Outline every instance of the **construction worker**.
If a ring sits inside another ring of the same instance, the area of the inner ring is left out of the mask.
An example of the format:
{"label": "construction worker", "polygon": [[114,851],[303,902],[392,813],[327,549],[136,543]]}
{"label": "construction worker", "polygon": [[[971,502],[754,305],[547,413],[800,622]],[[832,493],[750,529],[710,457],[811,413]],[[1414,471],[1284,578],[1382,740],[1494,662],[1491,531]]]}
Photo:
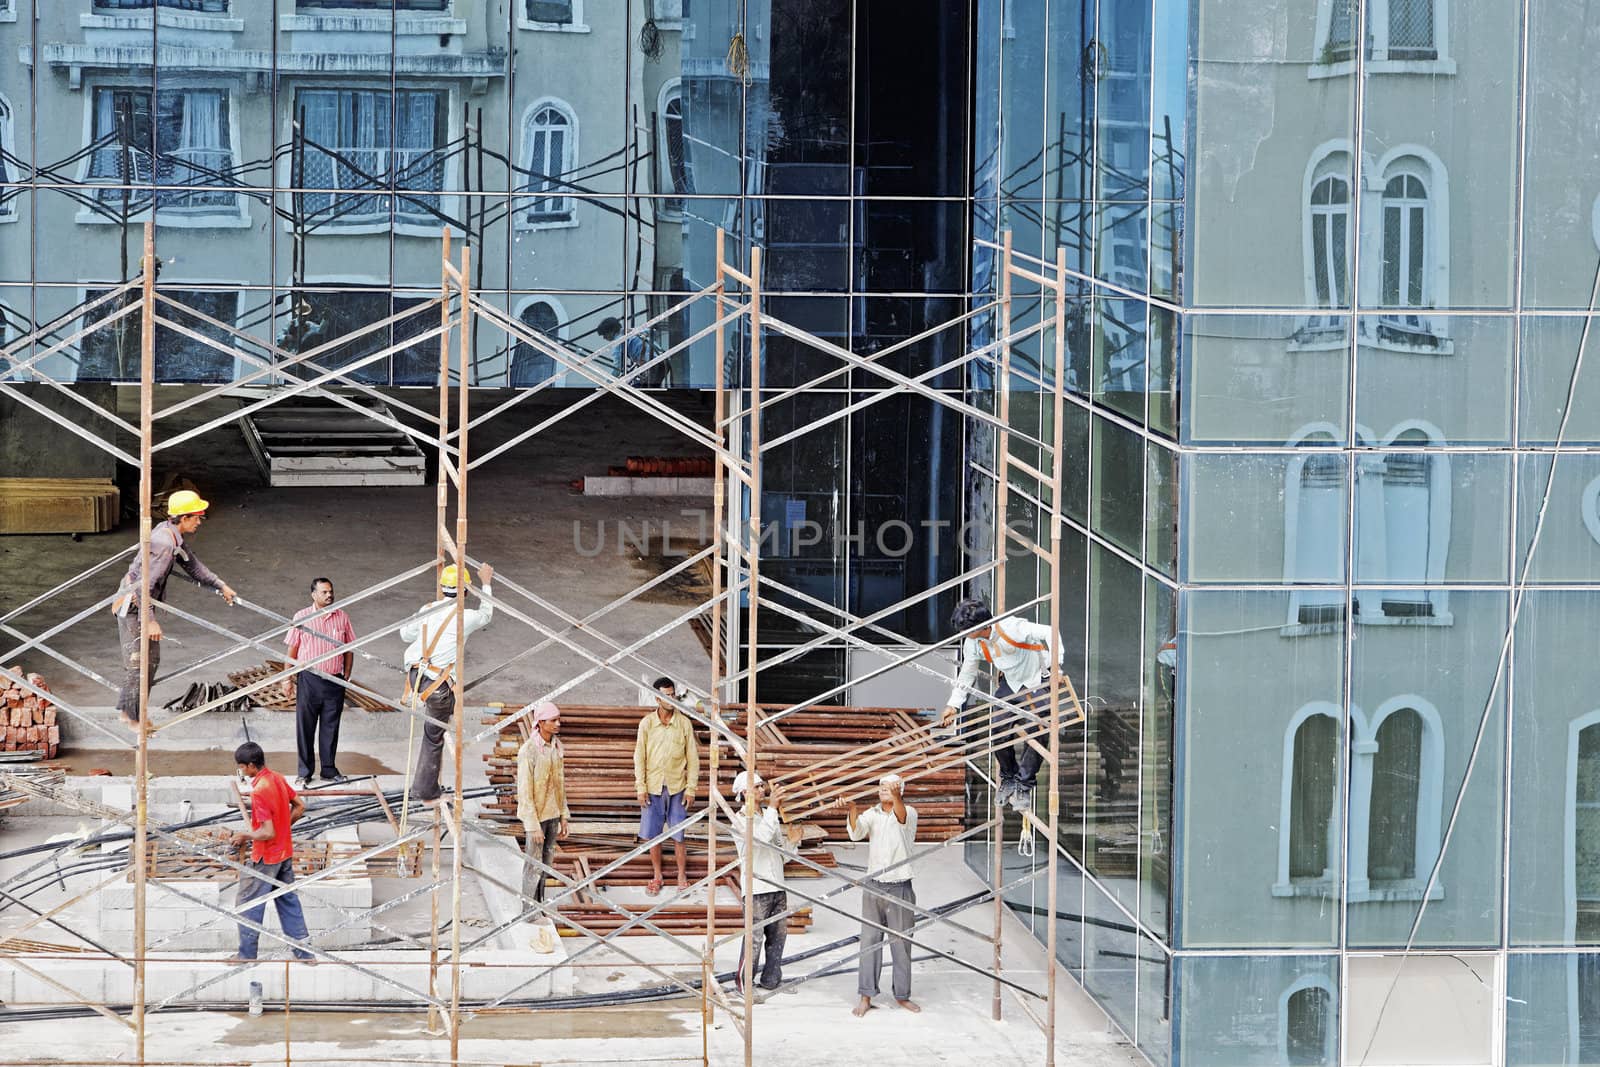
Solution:
{"label": "construction worker", "polygon": [[915,1014],[922,1009],[911,1000],[911,947],[906,935],[913,929],[915,900],[910,863],[917,827],[917,810],[903,802],[904,780],[892,773],[880,778],[877,805],[860,814],[853,800],[848,807],[848,834],[852,841],[868,840],[868,874],[864,884],[861,938],[862,951],[858,963],[858,1002],[852,1013],[859,1018],[874,1007],[871,999],[878,994],[882,960],[882,941],[888,928],[892,963],[892,992],[898,1006]]}
{"label": "construction worker", "polygon": [[[696,791],[699,770],[697,745],[691,721],[672,705],[677,686],[670,678],[660,677],[651,686],[658,694],[657,707],[642,718],[637,733],[634,761],[636,794],[641,808],[640,838],[651,841],[671,828],[674,843],[678,890],[688,889],[683,825]],[[650,847],[653,875],[646,891],[650,897],[660,893],[663,883],[661,842]]]}
{"label": "construction worker", "polygon": [[[628,338],[619,348],[614,357],[614,371],[619,378],[643,366],[656,356],[653,347],[645,337],[636,335]],[[629,383],[637,387],[656,388],[670,388],[670,370],[664,361],[634,376]],[[623,328],[622,320],[609,315],[598,324],[597,331],[602,340],[609,344],[622,334]]]}
{"label": "construction worker", "polygon": [[[404,655],[409,694],[425,707],[425,724],[412,784],[412,795],[431,806],[436,806],[441,793],[439,778],[445,728],[454,712],[454,686],[458,681],[456,620],[457,598],[471,583],[470,570],[451,564],[442,569],[439,580],[441,597],[424,606],[400,628],[400,638],[409,643]],[[462,634],[469,635],[493,621],[492,585],[494,568],[485,562],[480,570],[483,582],[480,608],[462,610]]]}
{"label": "construction worker", "polygon": [[952,630],[966,635],[961,646],[961,667],[940,723],[949,727],[965,704],[981,667],[987,663],[999,674],[991,720],[998,740],[995,751],[999,772],[997,808],[1009,803],[1017,812],[1032,810],[1034,784],[1043,757],[1022,739],[1021,732],[1030,722],[1013,710],[1000,708],[997,701],[1007,701],[1040,715],[1048,715],[1052,646],[1057,664],[1062,658],[1062,644],[1048,627],[1012,617],[996,621],[984,600],[970,597],[957,603],[950,620]]}
{"label": "construction worker", "polygon": [[163,630],[155,613],[155,604],[165,602],[166,583],[175,564],[198,584],[218,591],[231,607],[237,593],[185,548],[185,538],[196,533],[205,519],[209,503],[192,490],[180,490],[171,494],[167,502],[168,518],[152,530],[149,549],[150,573],[147,579],[141,579],[142,556],[136,553],[113,603],[123,661],[123,682],[118,694],[117,707],[121,720],[136,731],[139,727],[140,663],[140,619],[139,590],[144,589],[151,599],[147,683],[153,690],[160,659],[159,651]]}
{"label": "construction worker", "polygon": [[329,656],[337,647],[355,642],[352,623],[344,609],[332,608],[335,598],[332,580],[326,577],[316,577],[310,585],[311,604],[297,612],[286,638],[288,660],[302,668],[293,680],[283,683],[294,691],[296,703],[298,774],[296,789],[308,788],[321,758],[321,778],[335,784],[347,780],[335,766],[339,732],[346,694],[345,685],[353,669],[354,651]]}
{"label": "construction worker", "polygon": [[[258,743],[245,742],[234,753],[237,774],[249,782],[251,831],[232,834],[232,843],[236,848],[248,845],[251,851],[246,871],[241,873],[235,905],[241,917],[258,927],[264,924],[266,901],[252,906],[252,902],[294,882],[292,826],[305,813],[304,803],[283,776],[266,768],[264,752]],[[298,895],[291,889],[274,898],[280,925],[286,937],[303,944],[309,937]],[[256,959],[260,935],[259,930],[240,924],[238,952],[231,962],[244,962]],[[312,962],[314,954],[297,944],[291,946],[296,959]]]}
{"label": "construction worker", "polygon": [[556,839],[567,837],[570,820],[564,785],[564,751],[559,739],[560,709],[551,701],[542,701],[534,708],[532,732],[518,751],[516,793],[518,818],[523,823],[528,864],[524,868],[522,895],[542,904],[544,898],[546,878],[554,856]]}
{"label": "construction worker", "polygon": [[781,968],[786,939],[788,905],[784,872],[786,837],[781,818],[782,786],[774,786],[769,797],[763,779],[746,771],[739,771],[733,782],[734,800],[750,823],[754,858],[745,856],[745,827],[734,826],[732,833],[737,851],[742,860],[742,890],[750,889],[750,879],[754,877],[751,936],[742,948],[735,982],[742,988],[748,954],[753,954],[751,972],[757,987],[766,990],[776,990],[782,982]]}

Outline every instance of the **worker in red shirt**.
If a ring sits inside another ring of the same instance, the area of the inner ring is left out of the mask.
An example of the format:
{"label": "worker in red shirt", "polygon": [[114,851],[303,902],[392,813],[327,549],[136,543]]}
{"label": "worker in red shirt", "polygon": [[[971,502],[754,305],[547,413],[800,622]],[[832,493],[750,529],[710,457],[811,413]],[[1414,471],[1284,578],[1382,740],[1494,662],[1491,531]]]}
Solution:
{"label": "worker in red shirt", "polygon": [[[235,906],[242,918],[258,927],[263,925],[267,902],[251,903],[294,881],[291,827],[304,813],[305,805],[284,777],[265,766],[265,755],[258,743],[246,742],[234,751],[239,775],[250,780],[250,831],[233,834],[233,846],[251,845],[251,856],[246,870],[241,873]],[[304,917],[296,892],[289,890],[274,898],[279,922],[284,934],[295,943],[291,946],[296,959],[314,962],[314,955],[303,946],[309,937]],[[232,962],[247,962],[257,958],[259,930],[239,924],[239,949]]]}

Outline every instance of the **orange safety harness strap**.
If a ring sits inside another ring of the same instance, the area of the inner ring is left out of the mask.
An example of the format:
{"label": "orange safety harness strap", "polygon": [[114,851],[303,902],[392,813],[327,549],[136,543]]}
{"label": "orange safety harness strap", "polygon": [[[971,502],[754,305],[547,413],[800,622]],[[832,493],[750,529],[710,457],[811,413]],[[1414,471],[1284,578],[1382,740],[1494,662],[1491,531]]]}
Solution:
{"label": "orange safety harness strap", "polygon": [[[1009,637],[997,623],[991,626],[992,631],[1009,645],[1019,650],[1038,651],[1046,651],[1048,646],[1042,643],[1018,642]],[[979,639],[979,645],[986,662],[992,666],[993,660],[988,640]]]}

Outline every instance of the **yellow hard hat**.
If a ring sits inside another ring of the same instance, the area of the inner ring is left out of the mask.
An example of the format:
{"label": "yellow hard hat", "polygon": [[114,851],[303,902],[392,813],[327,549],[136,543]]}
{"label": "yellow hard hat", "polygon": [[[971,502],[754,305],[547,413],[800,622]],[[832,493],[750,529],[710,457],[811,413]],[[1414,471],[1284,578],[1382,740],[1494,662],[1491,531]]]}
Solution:
{"label": "yellow hard hat", "polygon": [[458,581],[458,569],[456,565],[452,564],[445,567],[441,573],[440,580],[440,585],[445,588],[457,588],[459,584],[470,585],[472,580],[471,572],[465,568],[460,568]]}
{"label": "yellow hard hat", "polygon": [[179,490],[170,495],[167,502],[167,509],[170,517],[176,517],[207,512],[210,503],[203,499],[195,492],[191,490]]}

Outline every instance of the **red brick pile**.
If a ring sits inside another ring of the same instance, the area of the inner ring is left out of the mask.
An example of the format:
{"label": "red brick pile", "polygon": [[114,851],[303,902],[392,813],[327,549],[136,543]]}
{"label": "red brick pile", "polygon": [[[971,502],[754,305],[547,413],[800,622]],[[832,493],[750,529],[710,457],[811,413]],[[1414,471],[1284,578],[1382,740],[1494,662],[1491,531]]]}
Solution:
{"label": "red brick pile", "polygon": [[[34,691],[49,693],[44,677],[35,673],[24,674],[19,665],[0,670],[0,751],[9,752],[39,751],[44,759],[54,758],[58,753],[60,739],[56,707],[50,700]],[[21,684],[24,678],[30,689]]]}

